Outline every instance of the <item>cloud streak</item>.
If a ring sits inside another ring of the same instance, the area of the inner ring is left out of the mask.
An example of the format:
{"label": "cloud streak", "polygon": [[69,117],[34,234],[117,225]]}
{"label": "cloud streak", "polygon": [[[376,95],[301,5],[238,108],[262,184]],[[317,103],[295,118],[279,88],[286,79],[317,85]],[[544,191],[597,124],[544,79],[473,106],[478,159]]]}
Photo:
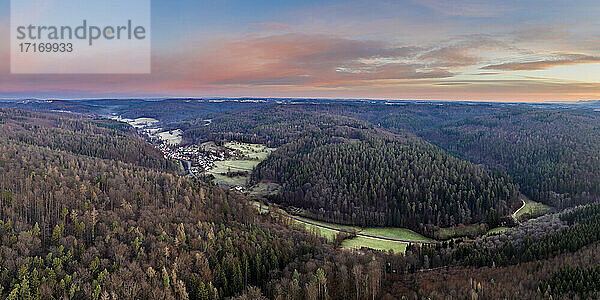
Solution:
{"label": "cloud streak", "polygon": [[591,63],[600,63],[600,56],[594,56],[578,54],[569,54],[535,61],[527,61],[507,62],[499,64],[488,65],[481,68],[481,69],[486,70],[521,71],[538,70],[548,69],[557,66],[571,65]]}

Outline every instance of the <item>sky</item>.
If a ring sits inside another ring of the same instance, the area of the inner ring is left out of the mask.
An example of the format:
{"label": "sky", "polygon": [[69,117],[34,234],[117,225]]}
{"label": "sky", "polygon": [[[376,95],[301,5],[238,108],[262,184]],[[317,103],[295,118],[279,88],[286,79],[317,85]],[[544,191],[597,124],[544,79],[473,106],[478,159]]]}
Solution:
{"label": "sky", "polygon": [[0,0],[0,98],[57,98],[66,99],[89,98],[202,97],[299,97],[495,101],[561,101],[600,100],[600,17],[600,1],[512,0],[485,1],[481,0],[402,0],[298,1],[226,0],[214,1],[180,0],[176,1],[152,0],[152,73],[139,75],[24,75],[10,74],[9,32],[10,16],[10,0]]}

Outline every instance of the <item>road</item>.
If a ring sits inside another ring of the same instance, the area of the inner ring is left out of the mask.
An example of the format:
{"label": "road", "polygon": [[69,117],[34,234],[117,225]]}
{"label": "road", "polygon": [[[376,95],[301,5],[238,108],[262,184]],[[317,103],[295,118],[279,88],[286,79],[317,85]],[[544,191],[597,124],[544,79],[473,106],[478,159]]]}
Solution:
{"label": "road", "polygon": [[[299,222],[310,225],[329,230],[351,234],[355,234],[356,236],[380,240],[397,242],[401,242],[417,244],[433,244],[433,242],[420,241],[412,240],[391,238],[387,237],[379,236],[368,234],[359,233],[336,228],[329,226],[305,220],[296,216],[287,214],[291,218]],[[267,211],[269,210],[267,206],[266,208],[261,205],[254,204],[257,208],[258,206],[260,210]]]}
{"label": "road", "polygon": [[512,218],[513,218],[515,222],[519,223],[518,219],[517,218],[517,214],[520,210],[524,208],[526,204],[525,200],[521,199],[522,203],[523,203],[521,207],[512,214]]}

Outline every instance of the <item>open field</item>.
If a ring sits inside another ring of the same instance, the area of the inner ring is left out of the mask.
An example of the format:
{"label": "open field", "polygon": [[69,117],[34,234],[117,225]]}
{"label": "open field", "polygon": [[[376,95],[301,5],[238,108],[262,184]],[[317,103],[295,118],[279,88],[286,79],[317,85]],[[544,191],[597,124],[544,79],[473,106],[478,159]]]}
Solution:
{"label": "open field", "polygon": [[398,242],[388,241],[370,238],[362,237],[361,236],[349,240],[345,240],[342,244],[342,247],[348,249],[352,248],[357,249],[364,247],[372,249],[379,250],[387,251],[392,250],[396,253],[405,253],[408,243],[404,242]]}
{"label": "open field", "polygon": [[[404,253],[408,244],[407,242],[403,242],[384,240],[362,236],[358,236],[350,240],[346,240],[342,243],[342,247],[347,248],[359,248],[364,247],[377,250],[389,251],[391,250],[395,253]],[[425,242],[430,242],[431,240],[411,230],[403,228],[365,228],[360,231],[361,234],[366,234],[370,235],[396,239],[420,241]]]}
{"label": "open field", "polygon": [[159,121],[153,118],[140,118],[132,119],[116,117],[117,116],[111,118],[114,119],[118,121],[125,122],[134,127],[137,129],[141,129],[143,128],[152,126],[158,123],[159,123]]}
{"label": "open field", "polygon": [[224,145],[225,147],[239,152],[241,156],[242,156],[246,159],[262,161],[270,154],[276,149],[272,148],[269,148],[264,145],[260,144],[252,144],[236,142],[229,142]]}
{"label": "open field", "polygon": [[[324,237],[331,241],[341,230],[346,231],[355,231],[359,236],[346,240],[342,243],[342,247],[348,249],[352,248],[359,249],[363,247],[378,250],[388,251],[392,250],[396,253],[405,253],[408,242],[401,241],[385,240],[387,238],[391,239],[406,240],[418,242],[430,242],[431,240],[411,230],[403,228],[362,228],[323,222],[300,217],[296,217],[295,222],[301,226],[305,226],[307,230],[316,234]],[[309,222],[313,224],[307,224],[296,219],[298,219]]]}
{"label": "open field", "polygon": [[242,171],[251,172],[254,167],[260,162],[256,161],[231,160],[227,160],[223,161],[216,161],[214,167],[206,172],[212,175],[216,178],[214,180],[216,184],[221,185],[225,185],[234,187],[239,186],[245,186],[247,182],[248,176],[239,176],[229,177],[222,174],[230,171],[234,172],[238,171]]}
{"label": "open field", "polygon": [[307,231],[319,236],[327,238],[329,241],[333,241],[339,232],[338,230],[334,230],[317,226],[300,222],[296,220],[293,221],[299,226],[304,227]]}
{"label": "open field", "polygon": [[[244,187],[246,184],[250,174],[256,165],[257,165],[275,150],[259,144],[250,144],[235,142],[230,142],[225,144],[226,147],[235,151],[235,155],[223,161],[216,161],[215,166],[206,173],[215,176],[215,183],[221,185],[225,185],[233,187],[240,186]],[[223,174],[228,172],[247,172],[246,176],[236,176],[230,177]]]}
{"label": "open field", "polygon": [[177,129],[177,130],[161,132],[156,134],[156,136],[164,142],[171,145],[179,145],[182,141],[183,130]]}
{"label": "open field", "polygon": [[299,224],[301,226],[306,226],[307,230],[321,236],[325,237],[329,240],[332,241],[335,237],[341,230],[346,231],[352,231],[359,232],[362,230],[358,227],[341,225],[337,224],[329,223],[318,221],[303,217],[296,216],[294,219],[295,223]]}
{"label": "open field", "polygon": [[519,218],[526,214],[528,214],[532,216],[538,216],[543,214],[551,210],[551,207],[547,205],[527,199],[523,201],[525,201],[525,205],[519,210],[515,213],[516,218]]}
{"label": "open field", "polygon": [[[359,235],[354,238],[345,240],[342,244],[342,247],[348,249],[352,248],[357,249],[364,247],[377,250],[387,251],[392,250],[396,253],[404,253],[409,242],[403,241],[385,240],[388,239],[405,240],[419,242],[430,242],[431,240],[411,230],[402,228],[362,228],[354,226],[343,225],[313,220],[308,218],[288,215],[298,226],[305,228],[307,231],[326,238],[331,241],[335,240],[335,236],[341,231],[354,231]],[[258,202],[252,201],[253,205],[262,211],[267,210],[267,206],[262,205]],[[279,210],[286,215],[287,215],[283,210]]]}
{"label": "open field", "polygon": [[308,222],[324,227],[330,227],[336,230],[352,231],[361,232],[361,228],[360,227],[344,225],[319,221],[304,217],[296,216],[295,215],[295,219],[301,222],[304,221],[304,222]]}
{"label": "open field", "polygon": [[360,233],[365,234],[385,237],[397,239],[410,240],[417,241],[430,242],[430,239],[419,234],[411,230],[403,228],[366,228],[362,230],[361,229]]}

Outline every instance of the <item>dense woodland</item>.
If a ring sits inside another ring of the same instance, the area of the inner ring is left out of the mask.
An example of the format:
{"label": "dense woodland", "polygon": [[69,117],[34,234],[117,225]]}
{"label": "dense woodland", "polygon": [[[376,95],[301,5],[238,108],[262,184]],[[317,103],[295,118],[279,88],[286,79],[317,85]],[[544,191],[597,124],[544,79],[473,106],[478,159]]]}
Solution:
{"label": "dense woodland", "polygon": [[499,114],[468,119],[443,126],[439,129],[426,134],[427,137],[449,151],[469,160],[505,169],[519,183],[522,192],[532,199],[560,208],[572,206],[597,200],[600,195],[600,152],[600,116],[593,112],[575,111],[529,111],[515,110]]}
{"label": "dense woodland", "polygon": [[2,129],[0,136],[6,142],[13,142],[46,147],[50,149],[63,150],[75,154],[90,156],[129,163],[161,170],[174,170],[176,165],[163,159],[162,154],[141,139],[137,137],[136,132],[132,127],[122,123],[105,119],[97,120],[88,120],[60,117],[55,115],[31,113],[29,112],[0,109],[0,125]]}
{"label": "dense woodland", "polygon": [[183,136],[188,140],[198,143],[209,141],[227,141],[234,140],[244,142],[265,144],[270,147],[279,147],[307,134],[321,132],[333,129],[340,130],[340,128],[363,129],[371,127],[367,122],[341,116],[311,112],[306,111],[294,105],[271,105],[261,108],[256,108],[219,116],[207,124],[204,120],[197,120],[193,122],[183,122],[182,126],[186,129]]}
{"label": "dense woodland", "polygon": [[[600,249],[598,242],[574,252],[561,254],[548,259],[529,262],[503,267],[444,267],[424,272],[417,272],[413,274],[390,274],[385,283],[384,290],[395,291],[395,295],[405,295],[409,299],[550,299],[597,299],[598,290],[592,282],[583,282],[577,277],[568,275],[562,280],[548,280],[556,277],[564,268],[580,268],[585,269],[592,268],[598,265],[597,254]],[[579,287],[573,289],[567,286],[571,280]],[[589,298],[581,295],[580,291],[593,296]]]}
{"label": "dense woodland", "polygon": [[598,135],[600,120],[599,114],[591,109],[565,108],[548,105],[527,105],[476,103],[429,103],[401,102],[390,105],[379,103],[316,101],[283,101],[279,104],[257,99],[253,102],[232,101],[226,102],[204,100],[185,99],[160,101],[106,100],[74,102],[65,101],[13,103],[4,103],[0,106],[20,107],[37,110],[68,110],[86,113],[97,113],[110,112],[125,116],[140,116],[153,117],[167,123],[167,127],[178,127],[184,129],[185,139],[190,142],[238,140],[248,142],[263,143],[273,147],[279,147],[309,132],[318,131],[331,126],[343,126],[380,127],[401,135],[411,132],[439,146],[453,155],[476,164],[484,164],[489,170],[500,169],[509,175],[522,193],[532,199],[559,208],[568,207],[596,200],[598,196],[599,177],[597,165],[600,159]]}
{"label": "dense woodland", "polygon": [[356,118],[395,132],[403,133],[409,131],[439,146],[453,155],[477,164],[484,164],[490,169],[500,169],[508,174],[519,187],[521,192],[532,199],[559,208],[564,208],[595,201],[599,198],[600,175],[598,166],[600,162],[600,116],[597,111],[575,107],[555,107],[548,105],[521,105],[445,103],[398,103],[394,105],[354,103],[339,104],[303,105],[302,110],[314,112],[324,112]]}
{"label": "dense woodland", "polygon": [[223,105],[222,101],[208,101],[189,99],[167,99],[160,101],[134,101],[126,100],[115,103],[108,103],[112,113],[126,117],[135,117],[142,116],[154,118],[166,123],[196,119],[207,120],[220,115],[227,114],[237,111],[246,110],[268,105],[262,102],[243,102],[233,101]]}
{"label": "dense woodland", "polygon": [[[560,224],[552,229],[547,229],[540,238],[533,235],[524,235],[523,239],[510,238],[497,245],[485,245],[486,240],[470,245],[461,245],[453,256],[468,265],[483,266],[500,266],[544,259],[563,252],[573,252],[600,240],[600,206],[597,202],[588,206],[559,214]],[[549,221],[556,223],[557,219]]]}
{"label": "dense woodland", "polygon": [[[334,104],[288,104],[268,106],[224,115],[215,119],[207,126],[187,123],[186,139],[198,142],[209,140],[236,140],[266,144],[280,148],[270,160],[280,159],[286,162],[264,163],[254,180],[266,179],[276,181],[284,177],[287,184],[282,202],[307,209],[314,216],[331,221],[360,224],[401,224],[398,220],[389,222],[396,214],[394,204],[383,207],[384,212],[369,210],[367,204],[356,205],[367,220],[362,223],[352,221],[355,201],[339,199],[348,194],[336,190],[347,190],[329,175],[337,172],[324,170],[334,165],[315,167],[306,166],[302,176],[291,174],[301,172],[289,168],[291,157],[299,161],[308,157],[306,148],[313,147],[319,152],[309,158],[311,163],[324,162],[323,154],[330,158],[337,153],[346,157],[342,168],[351,168],[344,163],[358,163],[358,157],[351,157],[341,153],[360,146],[336,142],[326,148],[321,138],[319,146],[309,145],[298,139],[330,132],[332,128],[346,127],[364,130],[383,127],[375,134],[389,137],[392,133],[405,137],[412,133],[437,145],[452,155],[470,162],[484,165],[488,173],[503,177],[509,191],[514,187],[533,200],[545,203],[557,208],[565,208],[598,200],[600,189],[600,144],[600,118],[596,112],[573,109],[552,109],[544,106],[522,107],[485,104],[470,105],[445,103],[438,105],[423,103],[403,103],[396,105],[353,103]],[[425,220],[437,225],[448,225],[482,219],[468,203],[457,210],[470,208],[471,212],[452,211],[447,217],[426,213]],[[390,166],[364,165],[365,174],[357,178],[361,185],[368,185],[366,178],[382,172],[388,173]],[[312,195],[325,195],[333,201],[316,200]],[[498,213],[504,208],[513,204],[509,201],[498,206]],[[416,222],[402,218],[404,223],[412,225]],[[301,147],[305,153],[295,153]],[[388,192],[389,203],[393,196]],[[484,207],[496,207],[496,203]],[[408,215],[410,209],[402,211]],[[385,150],[373,149],[379,153]],[[383,193],[381,188],[375,193]],[[340,148],[339,152],[330,149]],[[292,177],[297,181],[289,182]]]}
{"label": "dense woodland", "polygon": [[256,168],[253,175],[255,181],[274,181],[283,185],[283,193],[275,199],[283,204],[304,208],[314,217],[333,222],[367,226],[382,226],[405,227],[425,232],[428,225],[447,227],[456,225],[483,222],[495,216],[508,214],[517,194],[516,189],[507,178],[494,175],[482,168],[448,155],[438,148],[417,138],[399,139],[383,139],[376,137],[355,135],[356,139],[338,137],[329,131],[326,135],[301,138],[282,147]]}

